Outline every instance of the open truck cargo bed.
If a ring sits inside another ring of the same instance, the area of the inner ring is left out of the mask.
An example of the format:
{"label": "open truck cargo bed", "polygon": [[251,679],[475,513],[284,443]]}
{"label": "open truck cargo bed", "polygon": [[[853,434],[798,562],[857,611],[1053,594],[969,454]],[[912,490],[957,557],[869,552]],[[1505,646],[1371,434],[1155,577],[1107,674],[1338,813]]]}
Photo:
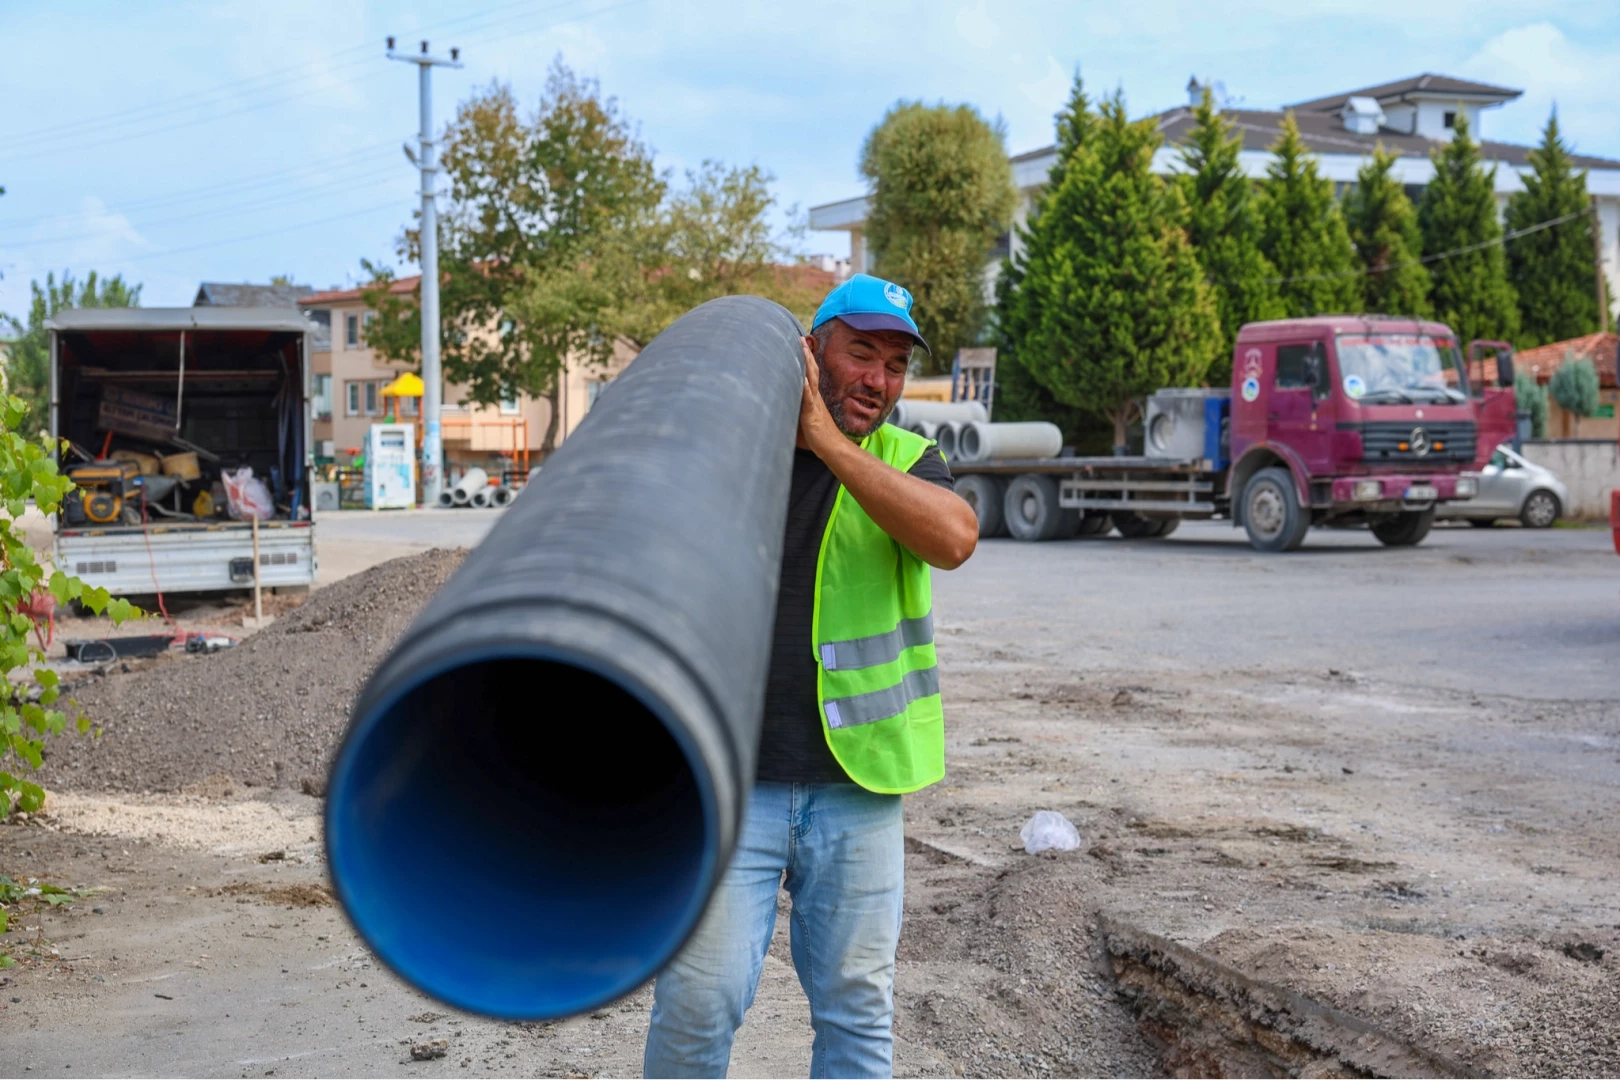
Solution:
{"label": "open truck cargo bed", "polygon": [[[63,310],[46,323],[51,332],[50,430],[71,443],[61,463],[70,476],[92,456],[100,464],[124,454],[142,461],[141,475],[110,489],[117,501],[83,499],[57,515],[55,552],[59,567],[119,596],[242,589],[253,585],[254,550],[251,524],[227,518],[222,474],[248,465],[269,490],[276,514],[260,523],[258,569],[263,587],[309,586],[316,573],[311,501],[310,323],[290,308],[205,308]],[[162,477],[146,471],[167,457]],[[171,474],[176,454],[185,460]]]}

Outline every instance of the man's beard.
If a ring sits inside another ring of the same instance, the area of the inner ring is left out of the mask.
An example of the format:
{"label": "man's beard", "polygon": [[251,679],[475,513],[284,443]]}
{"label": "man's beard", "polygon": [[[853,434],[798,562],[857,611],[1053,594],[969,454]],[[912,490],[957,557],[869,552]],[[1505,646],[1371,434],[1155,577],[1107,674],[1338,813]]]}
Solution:
{"label": "man's beard", "polygon": [[852,427],[852,423],[845,413],[843,400],[831,380],[827,370],[823,365],[820,369],[819,380],[819,391],[838,429],[847,436],[854,438],[863,438],[882,425],[893,411],[893,403],[889,404],[872,424],[863,430]]}

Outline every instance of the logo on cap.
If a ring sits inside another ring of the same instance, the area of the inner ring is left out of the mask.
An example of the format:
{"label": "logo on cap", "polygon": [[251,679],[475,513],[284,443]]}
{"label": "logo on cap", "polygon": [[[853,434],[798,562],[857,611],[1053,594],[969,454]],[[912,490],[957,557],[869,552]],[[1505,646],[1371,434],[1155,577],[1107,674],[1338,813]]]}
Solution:
{"label": "logo on cap", "polygon": [[909,295],[905,289],[892,282],[886,284],[883,290],[885,298],[893,305],[903,310],[908,308],[910,300]]}

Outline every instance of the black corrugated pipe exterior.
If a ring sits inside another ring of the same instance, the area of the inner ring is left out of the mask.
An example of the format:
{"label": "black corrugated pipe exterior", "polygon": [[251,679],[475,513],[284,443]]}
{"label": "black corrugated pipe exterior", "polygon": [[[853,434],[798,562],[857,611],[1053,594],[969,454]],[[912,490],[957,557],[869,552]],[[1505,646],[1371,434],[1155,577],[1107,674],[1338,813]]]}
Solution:
{"label": "black corrugated pipe exterior", "polygon": [[656,338],[618,378],[378,667],[357,701],[327,789],[326,838],[335,890],[358,931],[380,959],[417,988],[462,1009],[513,1019],[552,1019],[595,1008],[638,987],[669,961],[693,930],[730,858],[754,772],[803,373],[799,324],[785,308],[757,297],[729,297],[697,307]]}

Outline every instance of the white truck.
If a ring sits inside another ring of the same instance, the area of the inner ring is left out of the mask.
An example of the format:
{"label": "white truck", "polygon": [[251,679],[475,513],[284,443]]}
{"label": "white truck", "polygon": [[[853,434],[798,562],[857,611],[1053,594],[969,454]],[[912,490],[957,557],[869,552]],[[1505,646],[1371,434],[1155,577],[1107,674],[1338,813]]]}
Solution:
{"label": "white truck", "polygon": [[[118,596],[241,590],[253,586],[255,546],[262,588],[292,588],[312,586],[317,572],[310,484],[313,470],[310,347],[311,324],[297,310],[273,308],[65,309],[48,322],[51,345],[49,431],[69,444],[58,454],[61,467],[81,488],[54,518],[56,566]],[[260,521],[256,546],[251,521],[230,518],[222,480],[246,465],[267,487],[275,514]]]}

